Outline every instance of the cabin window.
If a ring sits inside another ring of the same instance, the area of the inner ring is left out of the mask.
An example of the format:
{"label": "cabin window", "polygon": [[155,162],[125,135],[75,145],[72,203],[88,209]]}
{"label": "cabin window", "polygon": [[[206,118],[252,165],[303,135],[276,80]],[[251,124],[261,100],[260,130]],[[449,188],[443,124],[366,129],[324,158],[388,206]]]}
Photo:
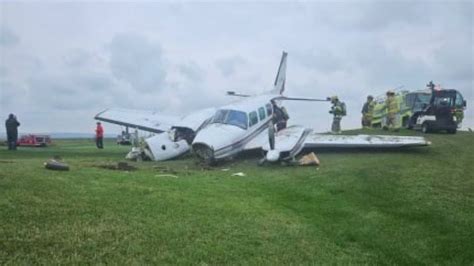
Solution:
{"label": "cabin window", "polygon": [[260,121],[264,120],[266,118],[265,109],[264,107],[260,107],[258,110],[259,116]]}
{"label": "cabin window", "polygon": [[258,112],[254,111],[250,113],[249,114],[249,125],[250,127],[258,123],[258,118],[257,113]]}
{"label": "cabin window", "polygon": [[272,111],[272,105],[270,104],[266,104],[267,116],[268,116],[270,117],[272,114],[273,109]]}

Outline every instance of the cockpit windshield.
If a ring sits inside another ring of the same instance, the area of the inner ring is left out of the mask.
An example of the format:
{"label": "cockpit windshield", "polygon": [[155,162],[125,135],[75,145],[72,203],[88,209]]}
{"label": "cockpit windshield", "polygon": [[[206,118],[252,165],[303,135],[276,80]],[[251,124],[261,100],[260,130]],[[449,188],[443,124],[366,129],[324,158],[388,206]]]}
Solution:
{"label": "cockpit windshield", "polygon": [[248,121],[247,115],[245,112],[233,110],[218,110],[212,119],[211,123],[218,123],[232,125],[237,126],[243,129],[247,129]]}

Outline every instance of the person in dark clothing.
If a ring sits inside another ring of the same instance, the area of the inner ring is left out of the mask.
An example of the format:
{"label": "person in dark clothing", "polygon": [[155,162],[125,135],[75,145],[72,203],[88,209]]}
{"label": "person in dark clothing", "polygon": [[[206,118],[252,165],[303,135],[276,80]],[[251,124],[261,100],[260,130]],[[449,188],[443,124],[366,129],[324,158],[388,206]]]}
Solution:
{"label": "person in dark clothing", "polygon": [[10,114],[8,118],[5,123],[7,134],[8,150],[16,150],[16,145],[18,137],[18,128],[20,125],[15,116],[16,115]]}
{"label": "person in dark clothing", "polygon": [[285,107],[279,107],[273,100],[272,103],[274,112],[273,119],[273,124],[275,124],[277,128],[277,132],[287,127],[287,122],[289,118],[289,116],[287,112]]}
{"label": "person in dark clothing", "polygon": [[375,102],[373,100],[373,96],[369,95],[367,98],[367,102],[363,105],[362,112],[362,124],[363,128],[369,128],[372,126],[373,112],[375,106]]}

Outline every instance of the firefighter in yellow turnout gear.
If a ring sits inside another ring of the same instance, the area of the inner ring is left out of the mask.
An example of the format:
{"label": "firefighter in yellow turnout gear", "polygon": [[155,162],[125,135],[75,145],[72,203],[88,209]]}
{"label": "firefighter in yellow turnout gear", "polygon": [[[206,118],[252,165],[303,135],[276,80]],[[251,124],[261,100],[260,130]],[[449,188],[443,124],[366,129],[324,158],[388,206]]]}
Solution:
{"label": "firefighter in yellow turnout gear", "polygon": [[386,125],[387,126],[383,128],[387,128],[390,130],[398,131],[400,127],[398,119],[398,113],[400,112],[399,103],[397,100],[393,91],[389,91],[388,90],[387,95],[385,102],[385,107],[387,110]]}
{"label": "firefighter in yellow turnout gear", "polygon": [[374,106],[375,108],[375,103],[373,100],[373,96],[369,95],[367,98],[367,102],[364,105],[362,111],[362,127],[365,128],[370,128],[371,126],[373,116]]}
{"label": "firefighter in yellow turnout gear", "polygon": [[332,133],[341,133],[341,128],[340,124],[342,119],[342,117],[346,115],[346,110],[345,103],[344,103],[340,101],[339,100],[337,96],[334,96],[330,98],[332,105],[331,109],[328,113],[333,114],[333,120],[331,129]]}

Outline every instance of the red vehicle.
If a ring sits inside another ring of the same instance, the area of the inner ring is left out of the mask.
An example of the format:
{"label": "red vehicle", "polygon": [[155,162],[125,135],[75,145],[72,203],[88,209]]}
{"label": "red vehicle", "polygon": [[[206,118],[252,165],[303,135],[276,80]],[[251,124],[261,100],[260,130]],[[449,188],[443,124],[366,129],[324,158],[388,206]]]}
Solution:
{"label": "red vehicle", "polygon": [[28,135],[22,135],[19,140],[18,138],[17,145],[18,146],[25,146],[40,147],[44,147],[51,144],[51,139],[49,135],[40,135],[30,134]]}

